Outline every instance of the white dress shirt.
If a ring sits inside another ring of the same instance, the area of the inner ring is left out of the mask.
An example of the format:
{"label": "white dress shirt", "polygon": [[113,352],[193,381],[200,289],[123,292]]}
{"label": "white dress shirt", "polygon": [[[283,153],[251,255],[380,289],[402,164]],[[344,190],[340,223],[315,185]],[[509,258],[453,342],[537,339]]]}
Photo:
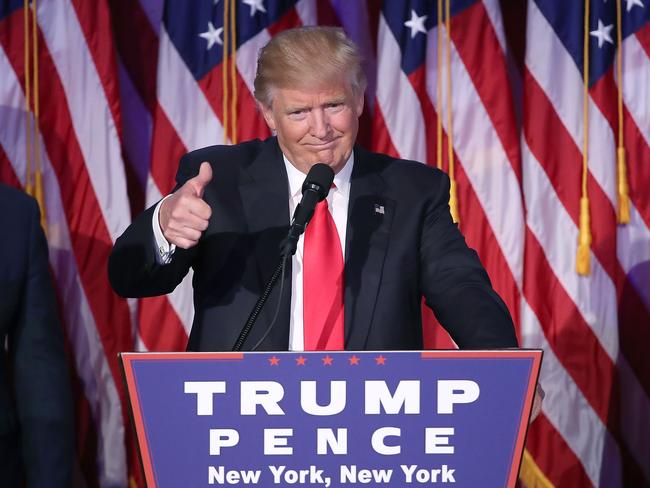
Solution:
{"label": "white dress shirt", "polygon": [[[290,320],[289,351],[304,351],[303,289],[303,265],[304,233],[298,241],[296,254],[292,257],[292,264]],[[345,244],[352,169],[354,164],[354,155],[353,152],[344,166],[334,177],[334,185],[327,197],[328,207],[335,223],[341,244],[342,254],[345,262]],[[289,218],[291,219],[295,209],[302,197],[302,186],[306,175],[293,166],[283,154],[289,185]],[[157,252],[156,256],[159,264],[168,264],[171,260],[176,247],[165,239],[159,224],[159,210],[163,200],[159,202],[154,211],[152,222],[153,230]]]}

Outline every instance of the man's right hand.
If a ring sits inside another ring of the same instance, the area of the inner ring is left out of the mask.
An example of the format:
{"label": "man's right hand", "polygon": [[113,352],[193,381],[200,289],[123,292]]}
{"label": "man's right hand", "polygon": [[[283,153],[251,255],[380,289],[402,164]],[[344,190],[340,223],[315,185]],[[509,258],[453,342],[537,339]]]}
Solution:
{"label": "man's right hand", "polygon": [[202,234],[208,228],[208,222],[212,212],[210,207],[203,199],[203,193],[206,186],[212,179],[212,168],[208,162],[204,162],[200,165],[199,174],[189,180],[161,204],[159,212],[159,221],[162,232],[167,241],[183,249],[189,249],[197,244]]}

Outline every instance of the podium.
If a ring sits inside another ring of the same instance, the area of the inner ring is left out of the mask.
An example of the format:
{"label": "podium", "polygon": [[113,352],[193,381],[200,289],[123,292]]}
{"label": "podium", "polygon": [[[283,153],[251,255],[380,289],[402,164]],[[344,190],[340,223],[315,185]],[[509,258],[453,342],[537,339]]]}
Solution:
{"label": "podium", "polygon": [[542,355],[540,350],[507,350],[499,351],[340,352],[168,353],[122,353],[121,359],[147,487],[274,486],[415,487],[437,485],[469,487],[514,487],[517,476]]}

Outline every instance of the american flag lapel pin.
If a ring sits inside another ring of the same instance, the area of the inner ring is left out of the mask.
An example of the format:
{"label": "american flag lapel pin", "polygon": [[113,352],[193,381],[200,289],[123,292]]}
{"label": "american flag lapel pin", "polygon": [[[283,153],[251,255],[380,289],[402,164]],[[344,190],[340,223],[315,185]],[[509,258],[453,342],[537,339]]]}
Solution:
{"label": "american flag lapel pin", "polygon": [[385,214],[385,210],[383,205],[378,204],[374,204],[374,212],[377,214],[383,215]]}

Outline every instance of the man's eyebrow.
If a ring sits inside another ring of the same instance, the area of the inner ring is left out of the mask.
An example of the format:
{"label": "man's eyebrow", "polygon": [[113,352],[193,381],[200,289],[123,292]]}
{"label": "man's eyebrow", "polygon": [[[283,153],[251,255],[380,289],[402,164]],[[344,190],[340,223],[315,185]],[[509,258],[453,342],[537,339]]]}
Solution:
{"label": "man's eyebrow", "polygon": [[285,109],[285,113],[291,113],[293,112],[306,110],[309,108],[305,105],[296,105],[294,106],[287,106]]}
{"label": "man's eyebrow", "polygon": [[[290,105],[285,108],[284,111],[287,114],[299,111],[310,110],[312,107],[306,104],[304,105],[300,105]],[[340,96],[338,97],[334,97],[330,99],[323,100],[322,106],[336,104],[342,104],[346,102],[346,96]]]}
{"label": "man's eyebrow", "polygon": [[345,103],[346,99],[345,95],[340,97],[336,97],[331,99],[326,100],[324,104],[326,105],[331,104],[336,104]]}

